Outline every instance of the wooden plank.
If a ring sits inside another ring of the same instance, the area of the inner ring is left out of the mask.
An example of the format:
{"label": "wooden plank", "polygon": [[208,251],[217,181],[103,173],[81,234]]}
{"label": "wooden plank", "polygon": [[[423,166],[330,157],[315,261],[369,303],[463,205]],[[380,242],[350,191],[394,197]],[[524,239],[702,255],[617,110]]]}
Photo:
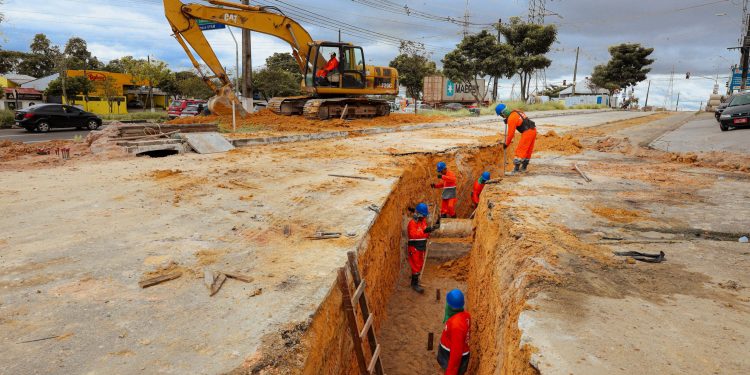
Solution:
{"label": "wooden plank", "polygon": [[226,277],[234,279],[245,282],[246,283],[250,283],[254,281],[253,277],[237,273],[231,272],[225,272],[223,273],[227,276]]}
{"label": "wooden plank", "polygon": [[217,276],[215,281],[214,282],[211,287],[210,293],[210,297],[216,294],[220,289],[228,277],[224,274],[222,273]]}
{"label": "wooden plank", "polygon": [[328,176],[344,178],[357,179],[372,181],[376,180],[373,177],[356,176],[348,175],[332,174],[328,174]]}
{"label": "wooden plank", "polygon": [[360,373],[363,375],[367,374],[367,365],[363,351],[362,342],[359,337],[354,306],[349,302],[351,301],[348,283],[346,276],[345,268],[341,267],[338,272],[338,281],[342,294],[342,303],[346,315],[350,333],[354,344],[354,348],[358,364],[360,369]]}
{"label": "wooden plank", "polygon": [[362,281],[357,288],[353,296],[352,295],[351,301],[352,305],[356,305],[359,302],[360,298],[364,292],[365,287],[365,283],[366,282]]}
{"label": "wooden plank", "polygon": [[585,181],[590,182],[592,181],[579,167],[577,163],[574,163],[574,168],[580,175]]}
{"label": "wooden plank", "polygon": [[367,370],[368,374],[372,374],[374,371],[377,364],[380,363],[379,358],[380,354],[381,346],[378,344],[374,352],[371,360],[369,365],[368,366]]}
{"label": "wooden plank", "polygon": [[374,319],[374,314],[370,314],[365,323],[360,333],[360,339],[364,339],[373,323]]}
{"label": "wooden plank", "polygon": [[210,270],[205,268],[204,273],[204,283],[206,287],[210,290],[216,279],[216,275]]}
{"label": "wooden plank", "polygon": [[182,275],[182,271],[176,271],[163,275],[150,278],[142,280],[138,283],[141,288],[146,288],[171,280],[178,278]]}

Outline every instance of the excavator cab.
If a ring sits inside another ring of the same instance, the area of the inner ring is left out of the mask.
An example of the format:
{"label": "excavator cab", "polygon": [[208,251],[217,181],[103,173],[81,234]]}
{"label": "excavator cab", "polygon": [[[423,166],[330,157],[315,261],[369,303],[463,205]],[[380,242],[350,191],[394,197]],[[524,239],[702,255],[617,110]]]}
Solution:
{"label": "excavator cab", "polygon": [[363,48],[346,43],[323,42],[309,46],[307,66],[305,73],[305,86],[311,88],[313,92],[321,93],[321,89],[364,89],[366,85],[366,72]]}

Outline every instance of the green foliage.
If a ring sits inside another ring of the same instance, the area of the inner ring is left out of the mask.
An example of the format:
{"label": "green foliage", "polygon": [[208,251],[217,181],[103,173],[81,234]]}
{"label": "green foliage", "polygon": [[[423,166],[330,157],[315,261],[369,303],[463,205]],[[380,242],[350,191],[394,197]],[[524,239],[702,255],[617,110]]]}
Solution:
{"label": "green foliage", "polygon": [[14,111],[8,110],[0,110],[0,128],[7,128],[11,127],[14,123],[15,122],[14,117]]}
{"label": "green foliage", "polygon": [[189,71],[184,71],[175,73],[175,79],[178,95],[186,98],[207,99],[214,95],[214,93],[196,73]]}
{"label": "green foliage", "polygon": [[262,96],[266,99],[279,96],[290,96],[300,94],[300,88],[299,81],[293,73],[283,70],[265,67],[253,73],[253,87],[260,92]]}
{"label": "green foliage", "polygon": [[5,74],[10,72],[14,72],[18,71],[18,67],[23,61],[26,58],[27,54],[22,52],[14,51],[0,50],[0,74]]}
{"label": "green foliage", "polygon": [[126,73],[132,75],[132,84],[139,85],[145,83],[149,88],[148,94],[145,105],[150,107],[152,100],[154,87],[159,87],[163,84],[168,84],[172,78],[172,74],[165,62],[157,60],[141,59],[136,59],[131,56],[127,56],[120,59],[120,62],[123,66]]}
{"label": "green foliage", "polygon": [[38,78],[47,76],[53,74],[56,70],[56,61],[60,55],[60,49],[52,44],[45,34],[36,34],[30,46],[30,53],[26,54],[23,59],[18,65],[16,72]]}
{"label": "green foliage", "polygon": [[121,60],[119,59],[112,59],[101,69],[108,72],[117,73],[125,73],[125,66]]}
{"label": "green foliage", "polygon": [[[466,36],[453,51],[445,55],[443,59],[443,74],[454,81],[478,87],[478,79],[485,76],[510,76],[513,72],[513,62],[510,57],[511,50],[509,46],[498,43],[496,37],[484,30],[479,33]],[[479,98],[478,92],[473,95],[478,103],[484,98]]]}
{"label": "green foliage", "polygon": [[499,25],[499,30],[504,37],[511,50],[510,56],[515,73],[520,77],[522,100],[528,100],[529,89],[531,76],[535,71],[549,67],[552,61],[544,55],[550,51],[551,46],[557,38],[557,28],[553,25],[541,25],[526,23],[517,17],[512,17],[509,24],[503,24]]}
{"label": "green foliage", "polygon": [[[93,91],[94,86],[88,78],[84,76],[77,76],[75,77],[67,77],[65,80],[65,84],[67,95],[67,99],[70,103],[75,104],[75,96]],[[64,96],[62,78],[59,77],[51,82],[50,83],[45,91],[45,95],[58,96]]]}
{"label": "green foliage", "polygon": [[299,76],[299,80],[303,79],[297,62],[293,56],[289,53],[275,53],[266,59],[266,67],[270,69],[287,71],[288,72]]}
{"label": "green foliage", "polygon": [[549,84],[541,94],[543,96],[555,97],[559,97],[559,93],[567,88],[572,86],[572,84],[561,85],[557,85],[551,84],[550,86]]}
{"label": "green foliage", "polygon": [[435,73],[437,71],[435,62],[429,60],[422,50],[416,49],[406,43],[408,42],[402,42],[399,55],[394,58],[388,65],[394,68],[398,71],[399,77],[399,83],[405,87],[409,97],[418,99],[423,89],[424,78]]}
{"label": "green foliage", "polygon": [[640,82],[644,81],[651,69],[648,66],[652,64],[655,60],[648,57],[653,53],[654,48],[646,48],[637,43],[625,43],[609,47],[611,57],[607,64],[597,65],[594,69],[591,79],[592,83],[598,86],[609,90],[611,95],[618,89],[624,89],[630,86],[636,85]]}

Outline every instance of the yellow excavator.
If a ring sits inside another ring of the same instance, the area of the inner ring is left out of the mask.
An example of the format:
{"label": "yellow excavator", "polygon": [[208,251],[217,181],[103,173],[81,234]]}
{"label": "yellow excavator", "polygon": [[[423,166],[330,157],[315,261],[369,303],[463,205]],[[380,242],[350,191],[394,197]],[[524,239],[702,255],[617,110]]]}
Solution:
{"label": "yellow excavator", "polygon": [[[366,66],[362,48],[349,43],[314,41],[306,30],[298,23],[285,15],[278,8],[247,5],[223,0],[207,0],[213,6],[198,4],[185,4],[178,0],[163,0],[166,16],[178,41],[205,82],[216,94],[207,105],[213,113],[229,114],[233,105],[244,115],[230,79],[199,26],[198,20],[214,22],[275,36],[287,42],[303,76],[300,89],[307,95],[291,97],[276,97],[268,100],[268,106],[274,113],[286,115],[303,115],[307,118],[316,119],[369,117],[384,116],[390,114],[390,105],[386,100],[370,97],[374,95],[396,95],[398,91],[398,71],[389,67]],[[190,49],[188,45],[213,73],[213,77],[204,73],[199,61]]]}

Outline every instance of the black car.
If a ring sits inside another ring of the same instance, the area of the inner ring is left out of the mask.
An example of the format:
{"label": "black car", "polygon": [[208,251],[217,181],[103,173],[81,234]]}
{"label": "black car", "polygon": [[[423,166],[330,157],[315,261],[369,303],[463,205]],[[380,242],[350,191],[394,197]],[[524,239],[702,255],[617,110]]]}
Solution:
{"label": "black car", "polygon": [[715,111],[715,117],[717,121],[720,121],[720,117],[722,113],[731,101],[733,99],[733,95],[731,95],[728,97],[720,103],[717,107]]}
{"label": "black car", "polygon": [[743,93],[739,94],[735,94],[720,116],[719,120],[720,127],[722,131],[726,131],[733,127],[750,127],[750,93]]}
{"label": "black car", "polygon": [[102,124],[102,120],[96,115],[71,106],[59,104],[39,104],[23,110],[16,111],[15,116],[16,125],[24,128],[30,132],[34,131],[47,132],[52,128],[65,128],[74,127],[79,129],[84,128],[91,130],[95,130]]}

